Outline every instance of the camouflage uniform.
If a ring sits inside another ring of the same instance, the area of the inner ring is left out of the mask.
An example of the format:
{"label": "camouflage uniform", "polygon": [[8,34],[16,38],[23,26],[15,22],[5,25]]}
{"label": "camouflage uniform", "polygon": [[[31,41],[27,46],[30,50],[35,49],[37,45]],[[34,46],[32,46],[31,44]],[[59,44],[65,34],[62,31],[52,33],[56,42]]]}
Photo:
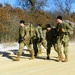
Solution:
{"label": "camouflage uniform", "polygon": [[25,25],[24,27],[20,27],[19,32],[19,48],[17,56],[18,57],[13,60],[19,61],[20,59],[20,57],[23,51],[25,45],[27,47],[31,55],[31,59],[35,58],[34,57],[34,53],[32,48],[30,44],[30,43],[29,30],[27,26]]}
{"label": "camouflage uniform", "polygon": [[45,49],[47,48],[46,41],[46,37],[45,39],[46,35],[46,30],[42,31],[42,30],[41,26],[37,26],[38,31],[40,36],[38,44],[38,54],[40,54],[42,50],[41,44],[42,45],[43,45]]}
{"label": "camouflage uniform", "polygon": [[65,60],[63,61],[68,61],[68,53],[69,39],[69,34],[68,30],[70,29],[71,31],[73,29],[69,24],[63,21],[62,24],[60,24],[58,23],[56,27],[58,34],[57,45],[57,49],[56,50],[58,54],[59,61],[62,61],[62,48],[61,50],[62,44],[64,48]]}
{"label": "camouflage uniform", "polygon": [[34,24],[30,23],[28,26],[29,32],[30,44],[33,44],[34,54],[35,58],[37,56],[38,50],[37,44],[38,44],[39,33],[37,28],[32,25]]}

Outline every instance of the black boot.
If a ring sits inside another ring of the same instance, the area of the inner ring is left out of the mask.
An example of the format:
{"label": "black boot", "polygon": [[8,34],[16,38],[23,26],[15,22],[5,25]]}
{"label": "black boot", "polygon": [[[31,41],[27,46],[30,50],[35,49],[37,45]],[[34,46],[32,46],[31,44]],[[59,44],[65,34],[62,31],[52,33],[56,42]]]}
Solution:
{"label": "black boot", "polygon": [[50,57],[48,53],[46,60],[50,60]]}

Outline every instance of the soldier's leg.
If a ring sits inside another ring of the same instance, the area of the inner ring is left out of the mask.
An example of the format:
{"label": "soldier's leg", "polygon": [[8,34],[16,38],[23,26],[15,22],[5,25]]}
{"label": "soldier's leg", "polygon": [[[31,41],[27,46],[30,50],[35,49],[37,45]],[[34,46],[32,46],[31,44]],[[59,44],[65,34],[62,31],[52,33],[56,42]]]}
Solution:
{"label": "soldier's leg", "polygon": [[42,52],[42,47],[40,46],[43,46],[47,51],[47,42],[44,38],[38,45],[38,54],[41,54]]}
{"label": "soldier's leg", "polygon": [[61,49],[62,45],[62,41],[59,39],[58,38],[57,45],[57,50],[56,50],[58,53],[58,61],[62,61],[62,50]]}
{"label": "soldier's leg", "polygon": [[66,45],[65,44],[64,49],[65,58],[64,62],[67,62],[68,60],[68,46]]}
{"label": "soldier's leg", "polygon": [[31,55],[31,58],[29,59],[34,59],[34,50],[32,48],[31,44],[26,44],[27,47]]}
{"label": "soldier's leg", "polygon": [[36,58],[38,55],[38,46],[37,48],[38,41],[39,40],[35,39],[34,38],[33,43],[34,55]]}
{"label": "soldier's leg", "polygon": [[[58,54],[59,54],[59,49],[57,49],[57,43],[55,43],[54,45],[53,43],[54,49],[57,53]],[[60,52],[61,54],[61,60],[65,59],[64,58],[62,54],[62,52]],[[60,55],[58,55],[58,56],[59,56]]]}
{"label": "soldier's leg", "polygon": [[42,49],[41,44],[42,46],[41,42],[39,43],[38,44],[38,54],[41,54],[42,53]]}
{"label": "soldier's leg", "polygon": [[54,50],[58,53],[57,47],[57,43],[56,43],[52,46],[54,46]]}
{"label": "soldier's leg", "polygon": [[42,45],[43,45],[46,50],[47,48],[47,42],[44,38],[42,41]]}
{"label": "soldier's leg", "polygon": [[18,56],[14,59],[12,60],[16,61],[20,61],[20,57],[23,51],[24,47],[24,43],[22,41],[19,45],[19,49],[17,55]]}
{"label": "soldier's leg", "polygon": [[64,42],[64,46],[63,44],[64,48],[65,59],[64,62],[67,62],[68,60],[68,51],[69,41],[69,37],[66,35]]}
{"label": "soldier's leg", "polygon": [[49,43],[47,43],[47,58],[45,59],[49,60],[50,58],[51,48],[51,44]]}

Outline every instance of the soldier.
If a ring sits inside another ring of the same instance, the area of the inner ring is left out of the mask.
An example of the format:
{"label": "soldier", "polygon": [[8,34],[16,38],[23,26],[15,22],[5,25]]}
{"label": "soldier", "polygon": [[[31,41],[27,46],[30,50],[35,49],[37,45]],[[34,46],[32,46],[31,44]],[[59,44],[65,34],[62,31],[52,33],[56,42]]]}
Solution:
{"label": "soldier", "polygon": [[[45,59],[49,60],[50,59],[51,47],[54,46],[54,48],[55,48],[57,37],[57,32],[55,28],[52,28],[50,24],[47,24],[46,39],[47,41],[47,58]],[[55,49],[55,50],[56,50],[57,49]]]}
{"label": "soldier", "polygon": [[[46,36],[46,29],[44,29],[43,32],[43,37],[42,42],[41,42],[44,48],[47,49],[47,45]],[[42,49],[41,48],[41,50],[42,50]]]}
{"label": "soldier", "polygon": [[69,39],[69,34],[68,30],[73,30],[73,28],[67,23],[62,20],[62,16],[58,16],[57,19],[57,23],[58,21],[56,28],[58,33],[57,46],[58,57],[58,61],[62,61],[62,52],[61,48],[63,44],[65,58],[64,61],[65,62],[69,61],[68,60],[68,53]]}
{"label": "soldier", "polygon": [[19,49],[17,55],[18,56],[14,59],[12,60],[19,61],[20,59],[20,57],[23,51],[25,45],[27,47],[31,55],[31,58],[29,59],[34,59],[34,53],[32,48],[31,48],[29,35],[29,30],[27,26],[25,24],[24,20],[21,20],[20,22],[19,35]]}
{"label": "soldier", "polygon": [[33,44],[34,54],[35,58],[37,56],[38,50],[37,43],[38,45],[38,38],[40,37],[39,34],[37,27],[34,27],[31,21],[30,24],[28,26],[29,32],[30,44]]}
{"label": "soldier", "polygon": [[38,55],[38,41],[40,37],[40,35],[38,31],[37,27],[35,27],[35,34],[36,34],[33,39],[33,44],[34,52],[34,56],[37,57]]}
{"label": "soldier", "polygon": [[[39,33],[40,37],[38,41],[39,41],[38,44],[38,54],[41,54],[42,52],[41,44],[42,45],[43,45],[45,49],[47,48],[46,44],[45,35],[46,34],[45,31],[42,30],[41,24],[38,24],[37,28]],[[44,35],[44,33],[45,33],[45,34]]]}

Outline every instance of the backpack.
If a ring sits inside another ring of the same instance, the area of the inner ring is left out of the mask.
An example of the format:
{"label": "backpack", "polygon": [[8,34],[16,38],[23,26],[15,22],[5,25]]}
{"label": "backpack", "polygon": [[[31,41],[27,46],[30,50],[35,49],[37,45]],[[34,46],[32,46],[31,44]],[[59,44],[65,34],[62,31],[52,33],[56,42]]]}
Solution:
{"label": "backpack", "polygon": [[73,35],[73,32],[75,28],[75,23],[68,20],[65,20],[63,21],[67,23],[74,29],[72,30],[69,29],[68,31],[70,35]]}

